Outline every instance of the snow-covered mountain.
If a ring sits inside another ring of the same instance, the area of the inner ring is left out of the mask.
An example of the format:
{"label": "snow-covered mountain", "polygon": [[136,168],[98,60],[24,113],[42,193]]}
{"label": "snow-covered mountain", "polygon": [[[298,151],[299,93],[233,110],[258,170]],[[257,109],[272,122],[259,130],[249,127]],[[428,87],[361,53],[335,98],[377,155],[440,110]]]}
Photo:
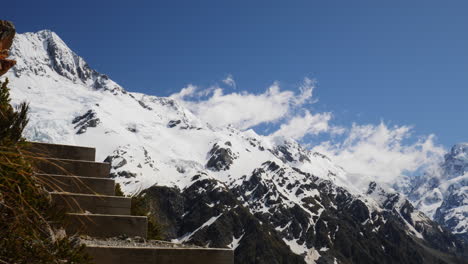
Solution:
{"label": "snow-covered mountain", "polygon": [[454,233],[468,241],[468,143],[463,143],[453,146],[450,152],[445,155],[445,159],[438,170],[435,170],[415,179],[412,183],[412,187],[408,193],[409,198],[413,201],[417,208],[436,221],[450,230]]}
{"label": "snow-covered mountain", "polygon": [[384,263],[431,263],[437,260],[441,263],[458,263],[454,256],[467,254],[465,245],[413,207],[402,195],[390,192],[372,181],[366,193],[359,193],[347,179],[346,172],[326,156],[306,149],[293,140],[264,137],[251,130],[244,131],[231,127],[221,127],[204,122],[173,99],[128,92],[108,77],[93,70],[53,32],[45,30],[35,33],[18,34],[11,50],[12,56],[19,63],[7,74],[15,103],[25,100],[31,103],[30,122],[26,132],[26,138],[36,141],[92,146],[97,148],[97,159],[112,163],[112,175],[126,193],[144,192],[148,198],[148,205],[165,229],[167,238],[176,241],[220,247],[235,247],[236,263]]}

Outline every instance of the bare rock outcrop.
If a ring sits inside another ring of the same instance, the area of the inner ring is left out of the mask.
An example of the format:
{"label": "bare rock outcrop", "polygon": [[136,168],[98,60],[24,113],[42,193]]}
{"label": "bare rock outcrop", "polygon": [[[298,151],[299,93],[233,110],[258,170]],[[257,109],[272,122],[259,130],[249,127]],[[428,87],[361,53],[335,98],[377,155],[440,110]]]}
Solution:
{"label": "bare rock outcrop", "polygon": [[9,55],[8,51],[10,48],[13,42],[14,37],[16,32],[15,28],[12,22],[8,21],[0,20],[0,76],[4,74],[12,67],[16,64],[16,61],[12,60],[6,59]]}

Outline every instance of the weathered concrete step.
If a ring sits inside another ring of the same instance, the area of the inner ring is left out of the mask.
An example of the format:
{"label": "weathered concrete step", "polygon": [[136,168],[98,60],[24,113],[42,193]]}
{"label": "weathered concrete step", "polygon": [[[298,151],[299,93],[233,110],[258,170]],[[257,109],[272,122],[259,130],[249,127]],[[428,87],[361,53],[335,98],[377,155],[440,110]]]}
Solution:
{"label": "weathered concrete step", "polygon": [[160,248],[128,247],[116,247],[94,246],[87,246],[85,249],[93,259],[95,264],[201,264],[205,263],[214,264],[234,264],[234,255],[232,250],[228,249],[214,249],[192,248]]}
{"label": "weathered concrete step", "polygon": [[39,177],[45,182],[45,186],[48,191],[55,192],[68,192],[73,193],[92,194],[109,195],[111,196],[115,194],[115,181],[111,179],[105,178],[86,177],[74,176],[61,175],[43,174],[35,174]]}
{"label": "weathered concrete step", "polygon": [[76,160],[64,159],[38,159],[34,161],[36,170],[37,173],[46,174],[68,175],[72,175],[85,177],[89,177],[108,178],[110,171],[110,164],[108,163],[97,162]]}
{"label": "weathered concrete step", "polygon": [[65,224],[65,229],[68,234],[80,234],[98,238],[115,237],[122,235],[125,235],[129,237],[133,237],[137,236],[145,238],[147,237],[147,217],[143,216],[110,215],[94,214],[87,214],[69,213],[67,216],[67,220]]}
{"label": "weathered concrete step", "polygon": [[58,209],[62,209],[67,212],[76,213],[84,213],[88,212],[94,214],[126,215],[131,215],[131,198],[114,196],[109,196],[86,194],[76,194],[59,192],[51,193],[53,203]]}
{"label": "weathered concrete step", "polygon": [[95,148],[77,146],[54,144],[34,142],[30,142],[32,146],[28,150],[42,157],[65,159],[81,160],[88,161],[95,161],[95,152],[96,154]]}

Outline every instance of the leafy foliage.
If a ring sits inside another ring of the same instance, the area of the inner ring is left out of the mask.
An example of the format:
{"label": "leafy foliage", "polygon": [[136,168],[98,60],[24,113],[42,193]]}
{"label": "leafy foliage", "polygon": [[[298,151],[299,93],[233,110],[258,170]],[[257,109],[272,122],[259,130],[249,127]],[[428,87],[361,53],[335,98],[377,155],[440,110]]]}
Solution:
{"label": "leafy foliage", "polygon": [[39,264],[54,263],[90,263],[89,258],[83,251],[84,247],[64,235],[60,236],[60,232],[50,223],[57,223],[61,220],[59,216],[51,205],[50,197],[44,187],[44,182],[34,174],[31,164],[34,158],[26,151],[28,144],[21,135],[28,122],[27,114],[29,106],[25,103],[20,104],[16,109],[11,106],[8,86],[8,81],[0,82],[0,263],[35,263]]}

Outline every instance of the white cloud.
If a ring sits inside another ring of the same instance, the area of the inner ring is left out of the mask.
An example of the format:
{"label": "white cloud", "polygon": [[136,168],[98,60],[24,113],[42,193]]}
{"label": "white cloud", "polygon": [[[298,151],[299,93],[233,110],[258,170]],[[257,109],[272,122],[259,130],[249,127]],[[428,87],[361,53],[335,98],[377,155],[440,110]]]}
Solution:
{"label": "white cloud", "polygon": [[231,74],[227,74],[229,75],[223,80],[221,81],[224,83],[229,86],[234,87],[232,88],[236,88],[236,83]]}
{"label": "white cloud", "polygon": [[307,135],[316,135],[320,133],[329,131],[330,129],[329,121],[330,121],[332,117],[331,113],[324,113],[312,114],[306,110],[304,116],[296,116],[292,118],[286,123],[282,124],[278,130],[271,134],[271,136],[276,137],[283,137],[292,138],[296,140],[300,140]]}
{"label": "white cloud", "polygon": [[374,180],[381,183],[388,184],[393,184],[400,177],[435,164],[439,161],[445,152],[443,147],[435,145],[433,135],[422,138],[412,143],[405,143],[405,140],[411,137],[411,127],[403,126],[388,127],[384,122],[377,125],[361,125],[353,124],[347,133],[345,139],[339,142],[326,141],[315,147],[313,150],[323,153],[330,157],[335,162],[343,167],[350,175],[356,183],[366,184],[370,180]]}
{"label": "white cloud", "polygon": [[194,95],[198,87],[191,84],[190,84],[185,87],[178,93],[173,94],[169,97],[176,99],[177,100],[183,100],[186,98],[190,97]]}
{"label": "white cloud", "polygon": [[[232,125],[241,129],[246,129],[264,123],[274,122],[279,120],[288,116],[292,110],[305,104],[312,96],[313,84],[309,79],[305,79],[299,94],[287,90],[283,91],[280,88],[279,83],[274,83],[264,92],[260,94],[254,94],[246,92],[224,94],[223,89],[218,87],[210,88],[208,92],[205,90],[198,91],[192,84],[183,89],[179,93],[171,95],[171,97],[179,100],[200,118],[205,121],[216,126],[221,126]],[[200,97],[207,94],[211,95],[204,99]],[[187,100],[191,97],[198,100]]]}
{"label": "white cloud", "polygon": [[278,129],[269,135],[274,138],[284,137],[301,140],[308,135],[316,135],[321,134],[330,138],[316,145],[312,150],[325,154],[348,172],[348,180],[359,187],[366,188],[369,181],[374,180],[378,182],[392,184],[403,175],[410,174],[428,166],[436,164],[442,157],[445,151],[442,147],[435,144],[433,134],[415,141],[411,134],[411,127],[405,126],[398,126],[390,127],[382,122],[377,125],[368,124],[366,125],[354,124],[349,128],[340,127],[332,124],[333,113],[327,112],[313,113],[306,109],[307,104],[315,101],[313,97],[316,82],[306,77],[299,88],[298,94],[287,90],[281,90],[279,83],[273,83],[264,93],[254,94],[247,92],[224,93],[223,89],[216,86],[201,90],[192,85],[187,86],[178,93],[170,96],[177,99],[203,120],[215,126],[221,126],[232,125],[240,129],[247,129],[261,124],[274,122],[279,125]]}
{"label": "white cloud", "polygon": [[301,96],[298,96],[296,99],[296,104],[301,105],[303,104],[313,96],[313,90],[315,89],[316,85],[316,81],[308,78],[306,77],[303,82],[300,86],[299,88]]}

